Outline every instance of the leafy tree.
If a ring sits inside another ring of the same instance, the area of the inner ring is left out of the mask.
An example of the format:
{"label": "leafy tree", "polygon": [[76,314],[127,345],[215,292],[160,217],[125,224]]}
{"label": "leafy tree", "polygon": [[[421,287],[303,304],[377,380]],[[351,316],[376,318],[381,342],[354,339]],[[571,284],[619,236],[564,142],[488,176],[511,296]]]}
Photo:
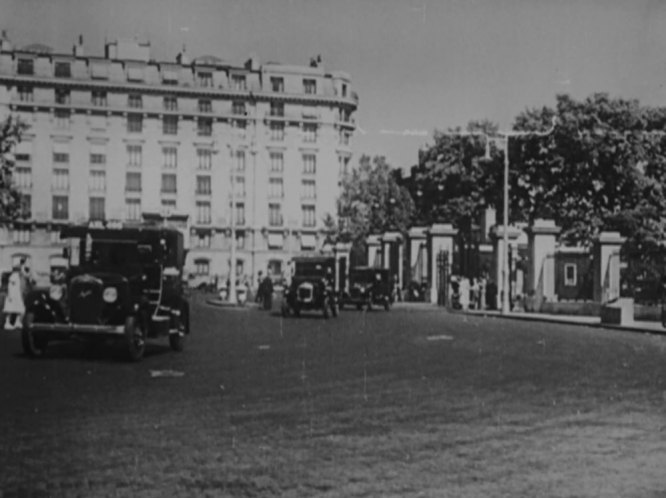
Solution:
{"label": "leafy tree", "polygon": [[473,121],[468,124],[466,130],[450,129],[446,132],[436,131],[434,135],[434,144],[420,154],[419,163],[412,171],[409,188],[417,207],[416,221],[425,225],[440,221],[450,222],[462,229],[469,227],[487,207],[501,205],[502,166],[501,157],[493,156],[486,160],[486,140],[483,135],[495,135],[497,126],[487,121]]}
{"label": "leafy tree", "polygon": [[411,224],[414,208],[413,202],[407,189],[399,185],[394,172],[386,162],[384,157],[379,156],[372,158],[365,155],[360,158],[358,166],[343,176],[341,194],[338,200],[338,221],[337,228],[330,218],[327,223],[339,236],[352,242],[355,261],[363,260],[366,237],[372,233],[378,233],[390,230],[397,230],[404,233]]}
{"label": "leafy tree", "polygon": [[15,189],[12,179],[15,163],[14,151],[16,146],[21,140],[22,135],[27,128],[27,125],[13,116],[9,116],[0,126],[0,219],[5,222],[17,218],[21,213],[21,197],[19,192]]}

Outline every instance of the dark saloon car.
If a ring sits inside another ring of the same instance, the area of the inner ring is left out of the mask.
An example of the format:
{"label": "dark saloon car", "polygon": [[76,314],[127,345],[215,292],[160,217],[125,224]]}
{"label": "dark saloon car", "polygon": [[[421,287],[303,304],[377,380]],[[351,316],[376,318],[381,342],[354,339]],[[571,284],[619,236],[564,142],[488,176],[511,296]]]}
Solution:
{"label": "dark saloon car", "polygon": [[360,310],[365,306],[368,310],[372,309],[373,305],[382,306],[388,311],[393,301],[393,291],[390,277],[389,270],[376,268],[364,267],[357,267],[350,270],[349,293],[345,293],[343,299],[343,304],[355,305]]}
{"label": "dark saloon car", "polygon": [[70,240],[64,251],[70,265],[61,284],[55,283],[47,290],[36,290],[27,295],[22,340],[24,352],[31,357],[42,356],[50,341],[77,339],[99,344],[112,338],[123,343],[129,360],[136,361],[142,359],[147,338],[167,337],[172,349],[178,351],[183,349],[185,337],[189,334],[189,304],[183,293],[182,273],[185,257],[182,233],[175,229],[142,225],[109,227],[97,226],[70,226],[62,229],[61,238]]}
{"label": "dark saloon car", "polygon": [[292,259],[294,271],[290,286],[286,289],[282,305],[282,311],[283,317],[292,314],[299,317],[302,310],[312,310],[321,311],[325,318],[338,315],[338,304],[335,292],[335,259],[331,257],[301,257]]}

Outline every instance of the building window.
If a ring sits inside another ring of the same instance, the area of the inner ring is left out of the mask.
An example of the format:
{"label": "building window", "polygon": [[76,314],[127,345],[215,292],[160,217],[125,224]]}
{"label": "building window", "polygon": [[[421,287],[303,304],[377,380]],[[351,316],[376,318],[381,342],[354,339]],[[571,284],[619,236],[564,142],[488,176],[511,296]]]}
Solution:
{"label": "building window", "polygon": [[69,105],[71,102],[71,94],[69,90],[65,89],[55,89],[55,103],[61,105]]}
{"label": "building window", "polygon": [[197,248],[211,248],[211,237],[209,233],[204,233],[200,232],[194,236],[192,241],[192,245]]}
{"label": "building window", "polygon": [[164,110],[169,111],[177,111],[178,109],[178,102],[176,97],[164,97],[163,102],[163,104]]}
{"label": "building window", "polygon": [[303,174],[316,174],[316,156],[313,154],[303,154]]}
{"label": "building window", "polygon": [[211,177],[208,175],[197,175],[196,190],[196,194],[201,195],[211,195]]}
{"label": "building window", "polygon": [[177,178],[175,174],[162,174],[161,180],[161,193],[171,193],[173,194],[177,192]]}
{"label": "building window", "polygon": [[346,97],[347,95],[347,84],[342,83],[341,90],[342,97]]}
{"label": "building window", "polygon": [[246,225],[245,224],[245,207],[244,203],[236,203],[235,206],[235,211],[234,215],[235,225],[240,226]]}
{"label": "building window", "polygon": [[271,88],[273,92],[276,92],[280,93],[284,92],[284,78],[280,77],[272,77],[270,78],[271,84]]}
{"label": "building window", "polygon": [[205,201],[205,202],[200,201],[196,203],[196,208],[197,224],[211,224],[211,206],[210,202]]}
{"label": "building window", "polygon": [[34,62],[31,58],[29,59],[18,59],[17,66],[17,73],[20,75],[34,75]]}
{"label": "building window", "polygon": [[165,147],[162,149],[163,155],[163,167],[166,169],[177,169],[177,148],[173,147]]}
{"label": "building window", "polygon": [[53,196],[52,201],[52,220],[68,220],[69,216],[68,205],[68,196]]}
{"label": "building window", "polygon": [[213,83],[213,74],[210,72],[199,72],[197,75],[198,86],[202,87],[211,88],[214,86]]}
{"label": "building window", "polygon": [[142,147],[139,145],[127,145],[128,161],[128,166],[135,167],[140,167],[142,164]]}
{"label": "building window", "polygon": [[30,244],[31,240],[31,230],[28,228],[14,228],[12,231],[12,239],[14,244]]}
{"label": "building window", "polygon": [[32,186],[32,171],[30,167],[16,167],[13,176],[14,186],[19,189],[30,189]]}
{"label": "building window", "polygon": [[107,105],[107,93],[102,91],[93,91],[91,94],[91,102],[93,106],[102,107],[108,106]]}
{"label": "building window", "polygon": [[303,141],[309,143],[313,143],[317,141],[317,125],[312,123],[303,123]]}
{"label": "building window", "polygon": [[338,157],[339,167],[339,175],[344,176],[348,174],[348,166],[350,158],[349,156],[340,156]]}
{"label": "building window", "polygon": [[197,123],[197,132],[199,136],[212,136],[212,119],[208,118],[198,118]]}
{"label": "building window", "polygon": [[244,250],[245,246],[245,232],[243,231],[236,231],[236,249]]}
{"label": "building window", "polygon": [[55,168],[53,171],[52,182],[52,186],[53,190],[63,191],[69,189],[69,170],[67,169]]}
{"label": "building window", "polygon": [[270,172],[275,173],[282,173],[284,170],[284,157],[282,152],[270,152]]}
{"label": "building window", "polygon": [[577,286],[577,265],[573,263],[568,263],[564,265],[564,273],[565,279],[564,286]]}
{"label": "building window", "polygon": [[140,114],[128,114],[127,119],[127,131],[130,133],[141,133],[142,131],[143,116]]}
{"label": "building window", "polygon": [[283,179],[281,178],[269,178],[269,197],[276,198],[281,198],[284,196],[284,192]]}
{"label": "building window", "polygon": [[246,135],[246,121],[244,120],[231,120],[231,126],[235,131],[237,138],[244,139]]}
{"label": "building window", "polygon": [[282,103],[271,103],[270,106],[270,114],[271,116],[280,117],[284,117],[284,104]]}
{"label": "building window", "polygon": [[232,87],[233,89],[238,91],[242,91],[246,90],[246,77],[243,75],[232,75]]}
{"label": "building window", "polygon": [[128,107],[138,109],[142,108],[142,95],[130,94],[128,97]]}
{"label": "building window", "polygon": [[125,200],[126,216],[127,220],[135,221],[139,221],[141,218],[141,200],[136,198],[129,198]]}
{"label": "building window", "polygon": [[19,86],[17,90],[18,92],[19,100],[22,102],[33,102],[34,98],[33,88],[32,87],[24,86]]}
{"label": "building window", "polygon": [[208,259],[199,259],[195,260],[195,273],[200,276],[208,276],[210,272],[210,263]]}
{"label": "building window", "polygon": [[69,109],[55,109],[54,112],[56,128],[63,130],[66,130],[70,128],[70,124],[71,112]]}
{"label": "building window", "polygon": [[245,155],[245,151],[243,150],[237,150],[235,155],[236,159],[235,170],[239,172],[244,172],[246,167]]}
{"label": "building window", "polygon": [[15,159],[17,163],[30,163],[31,159],[31,155],[28,153],[16,153],[15,155]]}
{"label": "building window", "polygon": [[103,167],[106,163],[106,155],[102,153],[98,152],[94,152],[90,154],[90,165],[94,167]]}
{"label": "building window", "polygon": [[203,99],[202,99],[198,101],[198,109],[200,113],[212,113],[212,104],[211,100]]}
{"label": "building window", "polygon": [[212,153],[210,149],[197,149],[198,167],[201,170],[210,170],[212,166]]}
{"label": "building window", "polygon": [[67,165],[69,162],[69,153],[65,152],[54,152],[53,155],[53,162],[57,164],[62,164]]}
{"label": "building window", "polygon": [[340,131],[339,140],[340,145],[349,145],[350,134],[346,131]]}
{"label": "building window", "polygon": [[105,220],[105,199],[102,197],[91,197],[89,200],[89,214],[90,220]]}
{"label": "building window", "polygon": [[315,206],[311,205],[303,205],[302,208],[303,227],[311,228],[316,226]]}
{"label": "building window", "polygon": [[246,115],[246,107],[244,102],[238,102],[236,101],[232,103],[232,114],[237,115]]}
{"label": "building window", "polygon": [[18,216],[22,219],[31,219],[31,204],[32,196],[29,194],[21,194],[19,202],[19,211]]}
{"label": "building window", "polygon": [[106,188],[106,172],[103,170],[91,170],[89,180],[89,190],[95,192],[105,192]]}
{"label": "building window", "polygon": [[316,89],[317,91],[316,84],[316,80],[312,79],[304,79],[303,82],[303,89],[305,94],[317,94]]}
{"label": "building window", "polygon": [[243,197],[246,195],[245,182],[245,177],[243,176],[235,176],[235,180],[233,188],[234,188],[234,195],[237,197]]}
{"label": "building window", "polygon": [[270,122],[270,134],[271,140],[276,141],[283,141],[285,136],[285,131],[284,122]]}
{"label": "building window", "polygon": [[168,115],[163,115],[163,134],[168,135],[176,135],[178,132],[178,116]]}
{"label": "building window", "polygon": [[173,199],[162,199],[161,202],[162,209],[167,215],[176,210],[176,201]]}
{"label": "building window", "polygon": [[270,203],[269,206],[269,226],[274,227],[283,225],[283,220],[282,213],[281,204],[277,203]]}
{"label": "building window", "polygon": [[125,188],[126,192],[141,192],[142,188],[141,183],[141,172],[126,172],[126,186]]}
{"label": "building window", "polygon": [[313,180],[302,180],[302,197],[305,199],[316,199],[316,182]]}

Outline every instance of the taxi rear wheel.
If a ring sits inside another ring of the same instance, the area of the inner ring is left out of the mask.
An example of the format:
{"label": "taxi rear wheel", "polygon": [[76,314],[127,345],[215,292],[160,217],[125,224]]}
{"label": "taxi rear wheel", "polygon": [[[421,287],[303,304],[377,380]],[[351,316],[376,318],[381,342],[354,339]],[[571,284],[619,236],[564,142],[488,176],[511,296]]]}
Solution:
{"label": "taxi rear wheel", "polygon": [[30,312],[27,312],[23,320],[22,337],[22,345],[24,353],[29,357],[36,358],[44,356],[47,346],[47,340],[43,338],[35,337],[35,333],[33,330],[34,314]]}
{"label": "taxi rear wheel", "polygon": [[138,361],[142,359],[145,351],[145,331],[140,319],[137,317],[131,316],[126,319],[125,326],[125,337],[128,359],[131,361]]}

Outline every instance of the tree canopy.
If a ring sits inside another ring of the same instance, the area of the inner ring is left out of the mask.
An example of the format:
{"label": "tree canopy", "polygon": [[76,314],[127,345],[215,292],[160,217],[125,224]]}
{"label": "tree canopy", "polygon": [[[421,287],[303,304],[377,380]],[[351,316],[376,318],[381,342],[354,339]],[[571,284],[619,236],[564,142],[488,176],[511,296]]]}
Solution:
{"label": "tree canopy", "polygon": [[17,218],[21,214],[21,196],[19,191],[15,187],[13,181],[13,176],[15,164],[15,158],[14,153],[16,146],[21,140],[22,135],[27,128],[27,125],[13,116],[9,116],[0,126],[0,219],[4,222]]}
{"label": "tree canopy", "polygon": [[353,168],[343,176],[340,196],[338,200],[338,226],[334,228],[340,235],[349,239],[353,244],[357,255],[365,248],[365,237],[373,233],[379,233],[390,230],[406,231],[411,224],[414,211],[414,205],[408,190],[398,184],[395,173],[382,156],[371,158],[365,155],[360,158],[358,166]]}

